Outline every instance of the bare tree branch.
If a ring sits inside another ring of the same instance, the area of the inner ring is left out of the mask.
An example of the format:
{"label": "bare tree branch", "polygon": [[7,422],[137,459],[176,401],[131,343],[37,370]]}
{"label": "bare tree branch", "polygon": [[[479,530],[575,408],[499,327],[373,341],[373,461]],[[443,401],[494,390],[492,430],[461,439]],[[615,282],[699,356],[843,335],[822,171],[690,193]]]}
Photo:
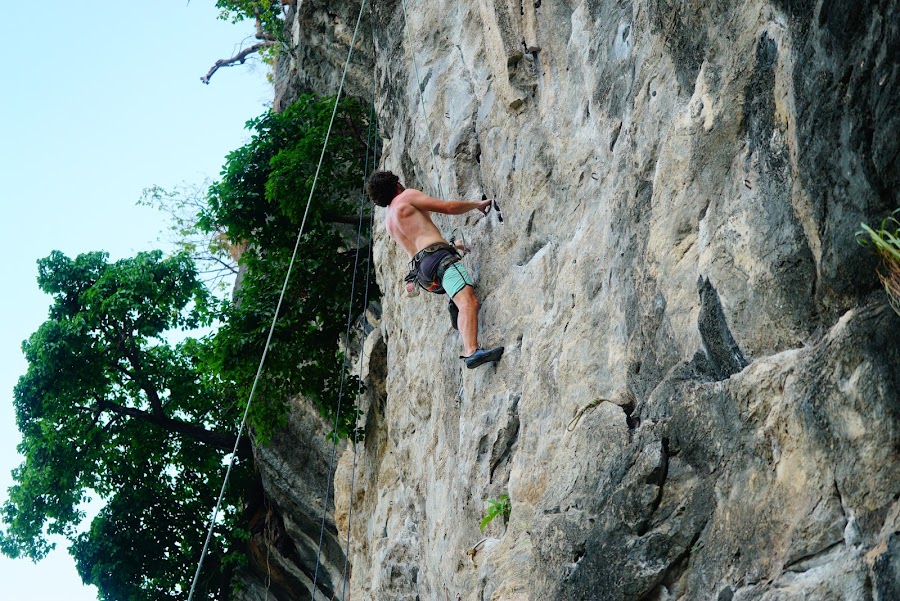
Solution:
{"label": "bare tree branch", "polygon": [[[180,434],[197,441],[227,452],[231,452],[237,439],[235,434],[207,429],[192,423],[162,415],[158,415],[135,408],[124,406],[99,397],[98,402],[100,409],[111,412],[116,415],[131,417],[162,428],[168,431]],[[246,457],[251,452],[249,439],[245,438],[239,442],[238,455]]]}
{"label": "bare tree branch", "polygon": [[234,56],[228,59],[223,59],[217,60],[206,75],[200,78],[203,83],[208,85],[212,76],[219,68],[232,66],[236,64],[243,64],[248,56],[259,51],[264,48],[272,46],[276,43],[274,40],[267,39],[243,49]]}
{"label": "bare tree branch", "polygon": [[221,67],[233,66],[235,64],[243,64],[249,55],[259,51],[264,48],[275,45],[276,41],[275,36],[264,31],[258,8],[254,11],[256,16],[255,21],[256,32],[255,37],[259,42],[242,50],[230,59],[221,59],[216,62],[210,70],[201,80],[203,83],[208,85],[213,74]]}

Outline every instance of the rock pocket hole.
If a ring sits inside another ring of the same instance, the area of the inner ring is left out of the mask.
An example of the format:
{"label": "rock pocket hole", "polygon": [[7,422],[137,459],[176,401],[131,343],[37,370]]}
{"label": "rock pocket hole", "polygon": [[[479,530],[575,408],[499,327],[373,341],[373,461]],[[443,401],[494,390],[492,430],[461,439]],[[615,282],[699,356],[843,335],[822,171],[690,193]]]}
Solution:
{"label": "rock pocket hole", "polygon": [[581,543],[574,549],[573,558],[572,562],[576,564],[580,562],[582,558],[586,555],[586,547],[585,543]]}
{"label": "rock pocket hole", "polygon": [[626,417],[626,424],[629,429],[632,430],[636,429],[640,424],[640,418],[634,414],[636,407],[635,399],[629,399],[626,403],[620,406]]}

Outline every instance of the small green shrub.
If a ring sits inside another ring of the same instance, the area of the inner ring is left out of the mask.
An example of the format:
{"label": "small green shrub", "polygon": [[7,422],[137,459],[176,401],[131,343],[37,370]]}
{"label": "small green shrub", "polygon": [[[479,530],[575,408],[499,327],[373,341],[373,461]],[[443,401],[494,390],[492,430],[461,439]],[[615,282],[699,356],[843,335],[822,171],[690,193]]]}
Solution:
{"label": "small green shrub", "polygon": [[879,278],[886,290],[890,302],[895,311],[900,315],[900,207],[882,221],[879,228],[874,229],[865,224],[861,224],[862,229],[856,233],[857,238],[862,245],[871,245],[882,260],[882,268],[878,273]]}
{"label": "small green shrub", "polygon": [[490,498],[485,501],[487,508],[486,513],[480,523],[480,530],[483,532],[487,525],[498,516],[502,516],[505,525],[511,512],[511,504],[508,494],[503,494],[498,499]]}

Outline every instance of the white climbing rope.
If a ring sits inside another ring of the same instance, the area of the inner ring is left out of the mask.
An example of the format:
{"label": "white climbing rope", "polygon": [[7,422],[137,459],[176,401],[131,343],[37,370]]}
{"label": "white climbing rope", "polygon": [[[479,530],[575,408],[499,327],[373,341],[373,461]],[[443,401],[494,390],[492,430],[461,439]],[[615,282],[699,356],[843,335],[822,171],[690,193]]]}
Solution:
{"label": "white climbing rope", "polygon": [[[349,580],[348,567],[349,569],[350,543],[350,536],[353,514],[352,510],[355,485],[356,461],[357,457],[356,450],[358,443],[358,432],[354,428],[354,438],[353,442],[354,448],[353,460],[351,471],[347,524],[347,531],[344,564],[342,572],[342,587],[341,598],[345,601],[349,601],[349,597],[347,597],[347,587]],[[363,363],[363,359],[365,343],[365,337],[361,337],[360,344],[360,352],[358,382],[358,386],[356,394],[357,404],[362,393]],[[368,292],[370,283],[371,265],[371,260],[367,257],[366,276],[366,283],[364,297],[364,307],[368,307]],[[374,221],[374,212],[370,219],[370,231],[373,231]]]}
{"label": "white climbing rope", "polygon": [[[335,435],[333,443],[327,475],[319,539],[311,594],[314,598],[317,584],[326,522],[328,503],[330,496],[337,444],[337,439]],[[349,352],[350,342],[350,334],[353,311],[353,299],[355,295],[361,243],[362,223],[363,211],[366,195],[362,192],[360,203],[356,249],[350,296],[348,304],[345,338],[345,347]],[[345,374],[342,370],[339,387],[337,409],[334,421],[334,430],[336,431],[339,421],[344,391]],[[364,180],[368,177],[369,157],[369,139],[367,138]],[[364,294],[364,308],[367,304],[369,279],[367,266],[366,288]],[[345,553],[345,562],[342,580],[346,577],[347,563],[347,558]],[[370,115],[374,115],[374,104],[375,100],[373,94],[373,106]],[[354,445],[356,442],[356,430],[354,426]],[[348,518],[348,540],[349,536],[350,523]],[[375,117],[370,117],[370,124]],[[359,390],[356,395],[358,400]],[[365,343],[363,338],[361,344]]]}
{"label": "white climbing rope", "polygon": [[[342,587],[341,598],[345,601],[350,601],[347,592],[347,587],[349,580],[350,535],[353,515],[353,502],[354,495],[358,437],[358,432],[354,428],[354,450],[350,484],[344,566],[342,573]],[[374,112],[377,95],[377,79],[373,77],[373,96],[372,109],[370,113],[370,123],[372,127],[373,170],[377,167],[377,138],[378,130]],[[365,337],[360,337],[358,387],[356,394],[356,403],[358,403],[362,392],[363,367],[365,348]],[[365,311],[368,306],[368,295],[370,284],[370,277],[372,269],[372,252],[367,253],[366,278],[363,306]],[[370,215],[369,231],[371,240],[374,234],[374,210]],[[361,202],[360,215],[360,221],[362,216],[362,204]],[[368,167],[368,148],[366,163]],[[377,61],[377,53],[374,53],[375,59]]]}
{"label": "white climbing rope", "polygon": [[273,317],[261,358],[241,421],[235,443],[234,449],[231,455],[217,502],[210,519],[208,532],[191,586],[188,601],[192,601],[202,567],[211,539],[234,463],[240,441],[244,430],[251,405],[262,371],[289,281],[292,270],[295,263],[306,222],[334,122],[359,28],[366,0],[362,0],[360,11],[344,67],[333,110],[301,223],[287,271]]}

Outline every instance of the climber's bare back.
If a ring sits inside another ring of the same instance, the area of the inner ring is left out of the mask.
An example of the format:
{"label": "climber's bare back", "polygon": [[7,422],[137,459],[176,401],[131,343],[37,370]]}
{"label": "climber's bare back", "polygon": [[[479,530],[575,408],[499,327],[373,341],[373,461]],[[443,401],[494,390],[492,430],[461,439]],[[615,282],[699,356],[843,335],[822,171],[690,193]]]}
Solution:
{"label": "climber's bare back", "polygon": [[406,250],[410,257],[431,244],[445,241],[432,221],[428,210],[417,208],[413,203],[421,205],[431,202],[441,202],[432,199],[420,191],[412,189],[405,189],[392,200],[388,208],[385,224],[389,235]]}

